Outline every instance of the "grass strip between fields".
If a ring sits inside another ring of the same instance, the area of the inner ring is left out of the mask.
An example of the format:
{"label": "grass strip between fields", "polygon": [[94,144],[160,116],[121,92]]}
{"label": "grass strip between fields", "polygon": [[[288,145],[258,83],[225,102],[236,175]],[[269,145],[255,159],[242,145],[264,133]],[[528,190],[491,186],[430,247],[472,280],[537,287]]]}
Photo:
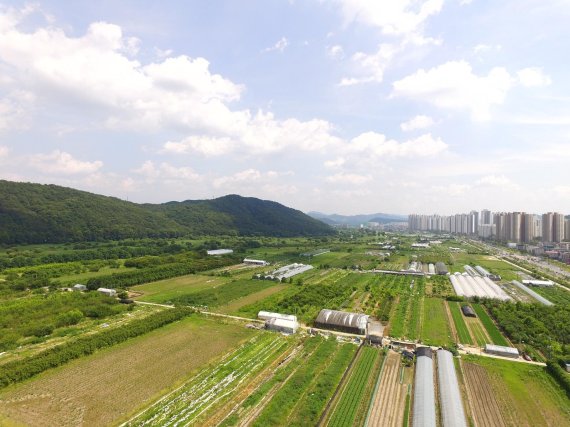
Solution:
{"label": "grass strip between fields", "polygon": [[449,301],[448,304],[455,326],[458,336],[459,343],[472,345],[473,341],[470,334],[462,314],[459,304],[456,302]]}
{"label": "grass strip between fields", "polygon": [[481,305],[473,303],[471,304],[473,308],[487,332],[493,343],[494,344],[504,346],[509,346],[509,344],[503,336],[487,313]]}

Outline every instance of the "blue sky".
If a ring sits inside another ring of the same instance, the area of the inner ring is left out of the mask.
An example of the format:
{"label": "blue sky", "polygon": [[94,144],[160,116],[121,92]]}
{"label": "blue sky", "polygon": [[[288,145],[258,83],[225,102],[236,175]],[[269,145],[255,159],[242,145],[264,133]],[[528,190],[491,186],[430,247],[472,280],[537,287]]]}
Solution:
{"label": "blue sky", "polygon": [[59,184],[139,202],[157,202],[215,197],[232,193],[275,200],[298,209],[347,214],[381,211],[395,213],[452,213],[477,209],[570,212],[570,85],[567,53],[570,37],[570,4],[566,1],[403,0],[177,1],[84,1],[0,2],[0,179]]}

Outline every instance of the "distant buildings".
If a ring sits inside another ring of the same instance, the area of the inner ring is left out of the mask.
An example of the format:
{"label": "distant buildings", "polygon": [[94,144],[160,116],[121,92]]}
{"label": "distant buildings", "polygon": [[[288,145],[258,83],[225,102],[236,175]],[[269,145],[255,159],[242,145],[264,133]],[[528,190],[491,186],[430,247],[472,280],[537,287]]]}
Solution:
{"label": "distant buildings", "polygon": [[444,232],[455,234],[476,235],[485,239],[494,239],[501,242],[522,243],[528,244],[539,240],[545,243],[559,243],[565,241],[570,241],[570,219],[565,219],[563,214],[555,212],[544,213],[542,216],[524,212],[492,212],[487,209],[480,212],[472,211],[468,214],[458,214],[446,216],[438,215],[422,215],[412,214],[408,216],[408,230],[413,231],[421,231]]}

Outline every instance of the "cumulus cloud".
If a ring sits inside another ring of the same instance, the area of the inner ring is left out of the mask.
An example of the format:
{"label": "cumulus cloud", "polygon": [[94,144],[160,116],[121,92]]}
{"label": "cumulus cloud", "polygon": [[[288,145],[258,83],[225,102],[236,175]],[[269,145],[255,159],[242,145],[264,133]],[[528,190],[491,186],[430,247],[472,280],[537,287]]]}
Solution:
{"label": "cumulus cloud", "polygon": [[88,174],[96,172],[103,166],[103,162],[99,161],[95,161],[91,162],[87,161],[82,161],[75,158],[70,154],[59,150],[56,150],[49,154],[39,154],[31,156],[30,161],[30,165],[34,168],[42,172],[53,174],[71,175],[80,174]]}
{"label": "cumulus cloud", "polygon": [[482,177],[476,181],[476,185],[482,187],[497,187],[503,189],[515,189],[519,187],[504,175],[487,175]]}
{"label": "cumulus cloud", "polygon": [[358,185],[363,184],[372,180],[372,177],[369,175],[364,175],[349,173],[339,173],[332,175],[325,178],[326,182],[337,184],[345,184]]}
{"label": "cumulus cloud", "polygon": [[335,59],[342,59],[344,56],[344,51],[341,45],[334,45],[326,48],[327,55],[332,58]]}
{"label": "cumulus cloud", "polygon": [[428,116],[423,115],[419,115],[414,117],[406,122],[401,123],[400,128],[405,132],[409,132],[415,130],[428,128],[433,126],[434,122],[432,118]]}
{"label": "cumulus cloud", "polygon": [[266,48],[262,50],[263,53],[277,51],[282,52],[288,47],[289,43],[288,39],[286,37],[282,37],[281,39],[276,42],[273,46]]}
{"label": "cumulus cloud", "polygon": [[451,61],[429,70],[420,69],[413,74],[393,83],[392,97],[404,97],[428,102],[440,108],[449,109],[469,110],[473,119],[478,120],[485,120],[490,118],[490,110],[492,106],[503,104],[508,91],[513,87],[514,81],[505,68],[499,67],[494,68],[485,76],[479,76],[473,73],[471,65],[465,61]]}
{"label": "cumulus cloud", "polygon": [[386,68],[387,68],[395,54],[401,49],[398,45],[387,43],[381,44],[376,52],[372,54],[367,54],[363,52],[358,52],[352,56],[351,60],[356,69],[357,77],[346,77],[341,80],[340,85],[343,86],[348,86],[362,83],[377,82],[382,82]]}
{"label": "cumulus cloud", "polygon": [[358,154],[367,156],[384,157],[425,157],[432,156],[447,150],[448,146],[439,138],[435,138],[430,134],[425,134],[413,139],[403,142],[399,142],[395,140],[387,139],[385,135],[374,132],[366,132],[351,140],[347,146],[346,151],[353,154]]}
{"label": "cumulus cloud", "polygon": [[252,192],[261,196],[275,199],[276,195],[289,194],[295,194],[298,190],[296,186],[284,181],[284,177],[293,175],[293,172],[279,172],[271,170],[263,172],[253,168],[251,168],[237,172],[231,175],[219,177],[213,180],[213,187],[217,189],[222,189],[226,192],[238,190],[242,193],[245,191]]}
{"label": "cumulus cloud", "polygon": [[10,151],[10,149],[6,146],[0,146],[0,158],[5,157],[7,156]]}
{"label": "cumulus cloud", "polygon": [[346,163],[346,159],[342,158],[343,157],[339,157],[333,160],[329,160],[324,162],[324,166],[328,168],[336,168],[340,167]]}
{"label": "cumulus cloud", "polygon": [[541,68],[537,67],[530,67],[521,70],[517,72],[517,76],[519,81],[522,86],[529,87],[538,87],[547,86],[551,84],[551,78],[547,75],[544,72]]}
{"label": "cumulus cloud", "polygon": [[176,181],[197,182],[201,181],[203,178],[190,167],[176,167],[166,162],[163,162],[157,165],[152,161],[148,160],[142,164],[139,168],[135,169],[134,172],[144,177],[149,182],[153,182],[159,180],[163,180],[167,181],[172,180]]}
{"label": "cumulus cloud", "polygon": [[392,0],[388,1],[368,0],[337,0],[341,7],[342,12],[346,22],[351,22],[355,21],[368,25],[380,28],[383,33],[389,35],[398,35],[418,33],[422,30],[422,26],[429,17],[439,13],[443,5],[443,0],[422,0],[418,1],[406,0]]}

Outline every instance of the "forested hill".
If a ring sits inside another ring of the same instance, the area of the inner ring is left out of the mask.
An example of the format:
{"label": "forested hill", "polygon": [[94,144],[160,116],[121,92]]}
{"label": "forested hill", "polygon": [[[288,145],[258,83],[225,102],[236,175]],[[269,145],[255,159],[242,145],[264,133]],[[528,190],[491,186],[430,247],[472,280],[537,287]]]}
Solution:
{"label": "forested hill", "polygon": [[10,244],[71,242],[144,237],[169,237],[195,235],[254,235],[287,236],[324,235],[332,233],[331,227],[298,211],[273,202],[233,195],[211,200],[176,202],[161,204],[136,204],[111,197],[103,196],[60,186],[13,182],[0,180],[0,243]]}

